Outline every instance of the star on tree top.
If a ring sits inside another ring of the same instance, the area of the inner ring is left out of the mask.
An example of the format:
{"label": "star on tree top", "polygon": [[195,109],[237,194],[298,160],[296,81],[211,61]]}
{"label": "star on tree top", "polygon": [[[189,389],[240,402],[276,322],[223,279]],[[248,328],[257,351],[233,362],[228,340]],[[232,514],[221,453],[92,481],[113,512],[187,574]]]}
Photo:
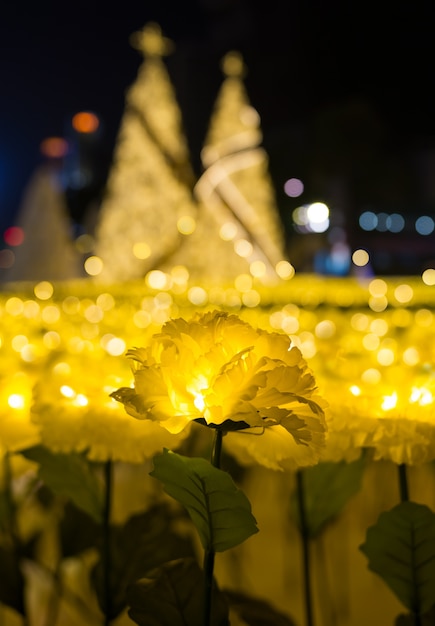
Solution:
{"label": "star on tree top", "polygon": [[170,54],[174,48],[173,43],[170,39],[163,36],[160,26],[158,24],[151,22],[146,25],[143,29],[132,34],[130,40],[133,47],[139,50],[146,56],[157,56],[161,57]]}
{"label": "star on tree top", "polygon": [[224,73],[227,77],[235,77],[242,78],[245,73],[245,67],[242,56],[238,51],[232,51],[227,53],[224,57],[222,61],[222,69]]}

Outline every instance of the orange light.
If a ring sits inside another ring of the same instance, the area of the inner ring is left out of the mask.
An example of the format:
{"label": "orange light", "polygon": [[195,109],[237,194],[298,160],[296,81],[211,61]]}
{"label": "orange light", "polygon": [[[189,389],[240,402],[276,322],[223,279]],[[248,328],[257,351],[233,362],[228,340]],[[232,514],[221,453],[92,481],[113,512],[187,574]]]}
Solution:
{"label": "orange light", "polygon": [[99,119],[94,113],[88,112],[79,112],[74,115],[72,119],[72,126],[77,132],[87,134],[95,132],[98,128],[100,123]]}
{"label": "orange light", "polygon": [[52,158],[58,158],[62,157],[66,155],[68,151],[68,144],[66,140],[60,137],[50,137],[43,140],[40,145],[40,152],[45,156]]}

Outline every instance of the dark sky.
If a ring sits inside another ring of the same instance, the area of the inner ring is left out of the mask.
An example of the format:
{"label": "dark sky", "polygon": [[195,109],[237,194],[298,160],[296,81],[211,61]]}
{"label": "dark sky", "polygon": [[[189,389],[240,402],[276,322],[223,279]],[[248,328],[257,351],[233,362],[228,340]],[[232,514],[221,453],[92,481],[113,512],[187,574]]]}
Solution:
{"label": "dark sky", "polygon": [[[46,136],[63,135],[73,113],[82,110],[93,110],[103,119],[105,154],[108,161],[123,110],[125,91],[134,80],[143,57],[129,44],[129,36],[150,21],[159,22],[164,34],[175,42],[175,52],[166,60],[179,97],[194,163],[198,158],[210,111],[222,77],[218,62],[226,52],[235,48],[243,53],[248,70],[245,83],[252,103],[260,113],[265,144],[277,182],[308,168],[320,170],[319,180],[327,176],[332,167],[345,169],[354,158],[355,170],[366,167],[372,154],[381,162],[417,149],[429,150],[435,146],[435,104],[434,100],[435,64],[434,10],[432,2],[395,3],[380,11],[382,3],[353,3],[276,0],[122,0],[115,3],[90,0],[71,3],[43,0],[36,2],[5,2],[0,14],[0,224],[5,227],[19,204],[23,188],[40,160],[39,145]],[[373,145],[368,148],[367,136],[373,137]],[[361,165],[356,164],[361,155],[367,154]]]}

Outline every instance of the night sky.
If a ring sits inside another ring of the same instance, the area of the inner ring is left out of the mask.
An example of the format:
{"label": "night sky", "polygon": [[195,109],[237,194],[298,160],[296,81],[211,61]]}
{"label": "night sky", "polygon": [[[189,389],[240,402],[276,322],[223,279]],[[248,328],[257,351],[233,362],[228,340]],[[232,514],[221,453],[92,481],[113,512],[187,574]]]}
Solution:
{"label": "night sky", "polygon": [[[261,115],[265,147],[269,154],[271,172],[278,189],[289,176],[305,177],[312,197],[329,194],[327,181],[347,177],[356,209],[371,204],[402,204],[403,210],[413,210],[412,203],[435,205],[435,195],[417,187],[418,167],[414,163],[435,150],[435,105],[434,101],[435,63],[434,11],[432,2],[394,4],[392,10],[379,12],[381,4],[353,3],[326,2],[267,0],[172,0],[62,3],[45,1],[30,3],[7,2],[1,11],[0,28],[0,211],[2,228],[11,223],[25,185],[41,160],[40,143],[47,136],[63,135],[73,113],[82,110],[96,111],[103,123],[102,167],[108,167],[123,110],[125,91],[134,81],[143,57],[129,44],[129,36],[150,21],[158,22],[166,36],[175,42],[175,51],[166,61],[178,96],[195,168],[199,168],[199,154],[214,100],[222,78],[219,61],[228,50],[238,50],[243,54],[247,68],[245,83],[251,101]],[[401,173],[410,166],[416,170],[405,184]],[[388,184],[378,183],[386,177]]]}

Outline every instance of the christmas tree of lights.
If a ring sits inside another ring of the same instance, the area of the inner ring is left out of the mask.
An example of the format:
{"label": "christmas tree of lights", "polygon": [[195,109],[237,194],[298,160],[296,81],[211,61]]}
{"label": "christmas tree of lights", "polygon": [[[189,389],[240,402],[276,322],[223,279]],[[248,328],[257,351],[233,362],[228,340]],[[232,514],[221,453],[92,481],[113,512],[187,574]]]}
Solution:
{"label": "christmas tree of lights", "polygon": [[82,258],[74,244],[73,227],[68,211],[58,167],[50,162],[45,162],[36,169],[25,188],[21,204],[17,214],[16,225],[23,230],[23,242],[13,250],[14,262],[5,274],[5,282],[26,281],[40,281],[45,280],[62,281],[84,277]]}
{"label": "christmas tree of lights", "polygon": [[196,229],[172,261],[186,265],[192,278],[229,282],[241,275],[252,275],[264,282],[269,282],[279,277],[288,278],[294,270],[285,258],[284,249],[284,231],[276,205],[272,182],[268,170],[268,156],[261,146],[262,136],[258,112],[251,105],[243,82],[244,66],[241,54],[231,51],[224,57],[222,66],[225,77],[215,103],[201,156],[204,171],[195,187],[195,193],[198,203],[198,223]]}
{"label": "christmas tree of lights", "polygon": [[113,161],[99,213],[95,236],[95,254],[103,260],[102,280],[121,281],[143,277],[147,272],[160,267],[182,243],[182,239],[194,229],[196,222],[196,204],[192,196],[194,178],[191,169],[186,140],[182,130],[182,121],[172,85],[162,57],[171,51],[171,42],[163,36],[158,25],[150,23],[141,31],[133,35],[131,43],[143,53],[144,60],[139,70],[137,78],[126,94],[126,103],[114,153]]}
{"label": "christmas tree of lights", "polygon": [[198,182],[194,178],[182,125],[182,116],[162,57],[171,50],[171,43],[163,36],[159,27],[152,23],[134,35],[132,44],[141,50],[145,57],[136,80],[127,93],[125,111],[122,119],[113,161],[96,229],[95,253],[104,263],[99,278],[109,281],[121,281],[146,277],[152,270],[158,270],[168,275],[182,267],[189,280],[211,283],[231,283],[240,275],[247,275],[265,281],[278,278],[277,265],[285,263],[283,277],[288,278],[290,265],[283,257],[283,230],[274,201],[273,188],[269,177],[267,156],[261,145],[260,116],[250,104],[243,83],[244,63],[238,53],[230,53],[224,58],[223,67],[225,77],[210,120],[210,127],[201,156],[204,170]]}

